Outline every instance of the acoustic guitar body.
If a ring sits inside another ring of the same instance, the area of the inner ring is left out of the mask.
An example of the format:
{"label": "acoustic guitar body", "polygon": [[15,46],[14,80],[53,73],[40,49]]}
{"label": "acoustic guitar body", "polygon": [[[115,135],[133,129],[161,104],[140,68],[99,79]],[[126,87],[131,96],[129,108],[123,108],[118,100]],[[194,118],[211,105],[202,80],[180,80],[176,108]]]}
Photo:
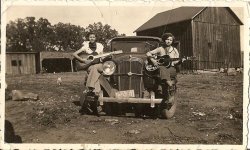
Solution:
{"label": "acoustic guitar body", "polygon": [[76,61],[76,71],[78,71],[87,70],[85,68],[86,64],[81,62],[77,60]]}
{"label": "acoustic guitar body", "polygon": [[[76,60],[76,71],[81,71],[85,70],[86,71],[87,70],[86,65],[88,64],[78,61],[80,60]],[[89,55],[97,55],[99,54],[95,52],[91,54],[82,53],[78,55],[80,56],[79,57],[86,59],[87,59]]]}
{"label": "acoustic guitar body", "polygon": [[124,52],[121,50],[119,50],[117,51],[101,54],[96,53],[98,52],[94,52],[86,57],[86,54],[79,54],[80,57],[89,60],[89,62],[83,63],[79,61],[76,62],[76,69],[79,70],[87,70],[91,65],[98,64],[98,63],[107,61],[112,59],[112,55],[116,54],[120,54]]}
{"label": "acoustic guitar body", "polygon": [[159,65],[164,66],[168,68],[171,66],[171,62],[172,62],[169,55],[163,55],[165,56],[160,56],[157,58],[158,60]]}

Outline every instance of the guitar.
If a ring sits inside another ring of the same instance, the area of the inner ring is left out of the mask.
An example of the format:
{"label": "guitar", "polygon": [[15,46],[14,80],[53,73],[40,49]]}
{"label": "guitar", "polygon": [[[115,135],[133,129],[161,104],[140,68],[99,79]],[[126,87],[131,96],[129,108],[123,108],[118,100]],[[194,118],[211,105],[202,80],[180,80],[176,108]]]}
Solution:
{"label": "guitar", "polygon": [[164,66],[168,68],[171,66],[172,62],[172,61],[176,61],[178,60],[181,62],[177,64],[177,65],[187,60],[193,60],[196,58],[193,56],[189,57],[177,58],[170,58],[169,55],[165,55],[163,56],[154,56],[150,57],[153,58],[157,65],[156,65],[149,59],[145,62],[145,66],[147,71],[154,71],[158,69],[160,65],[161,66]]}
{"label": "guitar", "polygon": [[[110,53],[99,54],[99,55],[96,53],[92,53],[92,54],[87,56],[87,61],[85,63],[78,61],[77,60],[76,66],[77,70],[84,70],[88,69],[91,65],[97,64],[103,62],[104,62],[111,59],[112,57],[112,55],[116,54],[120,54],[124,52],[121,50],[117,50],[119,51],[108,52]],[[83,55],[80,55],[80,57],[83,57]]]}

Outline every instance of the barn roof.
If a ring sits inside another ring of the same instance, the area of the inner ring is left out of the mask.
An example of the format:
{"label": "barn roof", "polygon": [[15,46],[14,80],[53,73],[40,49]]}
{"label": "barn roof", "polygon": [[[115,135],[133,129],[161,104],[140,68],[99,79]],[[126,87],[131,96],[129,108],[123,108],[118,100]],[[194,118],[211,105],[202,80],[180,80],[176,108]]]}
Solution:
{"label": "barn roof", "polygon": [[[158,27],[165,25],[181,22],[191,20],[194,18],[203,11],[203,10],[208,7],[181,7],[174,9],[163,12],[157,14],[134,31],[135,32],[141,31],[153,28]],[[232,10],[228,7],[226,7],[229,11],[236,19],[241,25],[242,23]]]}
{"label": "barn roof", "polygon": [[40,52],[40,58],[43,59],[48,59],[52,58],[53,59],[58,58],[62,58],[73,59],[74,58],[72,54],[74,53],[72,52],[64,52],[50,51],[44,51]]}

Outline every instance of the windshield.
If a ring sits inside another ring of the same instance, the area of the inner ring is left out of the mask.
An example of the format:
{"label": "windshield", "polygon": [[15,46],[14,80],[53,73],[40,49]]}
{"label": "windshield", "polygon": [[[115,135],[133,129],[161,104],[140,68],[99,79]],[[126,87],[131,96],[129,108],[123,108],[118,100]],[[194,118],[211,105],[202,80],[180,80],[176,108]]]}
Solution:
{"label": "windshield", "polygon": [[158,47],[159,45],[160,44],[156,41],[113,41],[112,44],[112,51],[122,50],[124,54],[125,53],[142,53],[146,54],[145,53]]}

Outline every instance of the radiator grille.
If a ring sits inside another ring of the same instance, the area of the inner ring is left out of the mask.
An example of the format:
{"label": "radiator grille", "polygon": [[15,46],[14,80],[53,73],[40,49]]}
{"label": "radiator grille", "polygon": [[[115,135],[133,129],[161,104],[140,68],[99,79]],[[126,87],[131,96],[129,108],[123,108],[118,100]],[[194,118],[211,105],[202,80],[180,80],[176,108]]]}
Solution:
{"label": "radiator grille", "polygon": [[[134,89],[135,93],[135,97],[141,97],[142,89],[143,89],[142,80],[142,76],[136,75],[129,76],[125,75],[122,75],[118,77],[118,80],[119,90],[129,90]],[[118,66],[118,73],[121,74],[126,74],[130,72],[140,74],[142,74],[143,70],[143,65],[142,61],[137,61],[141,59],[136,58],[138,59],[133,59],[125,60],[121,61]]]}

